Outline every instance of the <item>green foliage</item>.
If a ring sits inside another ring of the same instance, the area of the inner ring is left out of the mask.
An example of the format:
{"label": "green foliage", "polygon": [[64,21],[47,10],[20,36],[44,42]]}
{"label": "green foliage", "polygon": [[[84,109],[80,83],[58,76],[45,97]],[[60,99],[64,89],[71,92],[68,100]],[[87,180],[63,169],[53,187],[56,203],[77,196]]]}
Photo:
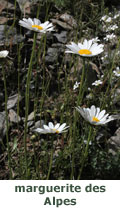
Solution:
{"label": "green foliage", "polygon": [[[98,35],[102,44],[104,43],[108,57],[106,60],[107,63],[102,64],[101,57],[86,59],[86,66],[83,60],[75,55],[68,56],[64,54],[64,50],[65,46],[62,45],[62,53],[58,56],[55,64],[46,65],[45,58],[48,48],[55,44],[53,34],[48,34],[42,37],[34,37],[34,44],[32,49],[31,39],[27,33],[23,43],[17,46],[18,50],[14,49],[15,53],[10,52],[14,62],[13,68],[14,70],[13,74],[9,72],[9,68],[4,62],[5,70],[3,73],[3,78],[5,89],[5,106],[7,114],[7,90],[10,89],[8,96],[13,92],[18,89],[18,94],[23,96],[22,102],[19,100],[16,108],[16,113],[21,116],[22,121],[12,125],[10,130],[7,129],[6,142],[3,139],[1,151],[7,155],[8,163],[4,162],[9,170],[8,177],[15,179],[76,179],[79,177],[82,179],[119,179],[120,169],[119,163],[120,159],[119,151],[114,155],[110,154],[107,141],[113,133],[111,127],[97,128],[93,128],[91,133],[87,122],[76,112],[75,107],[78,105],[85,107],[89,107],[93,104],[112,113],[115,112],[117,113],[115,103],[112,99],[115,95],[116,88],[119,87],[120,81],[116,79],[112,80],[112,71],[115,67],[120,65],[119,56],[117,58],[116,53],[119,49],[120,44],[119,41],[113,45],[104,41],[105,32],[103,33],[100,19],[103,14],[108,14],[109,10],[103,6],[109,1],[77,0],[39,0],[38,2],[42,5],[37,11],[42,10],[46,10],[44,19],[48,20],[49,13],[54,16],[54,12],[50,10],[56,5],[61,13],[66,12],[73,15],[77,23],[77,27],[69,32],[71,41],[75,40],[80,41],[85,38],[90,39]],[[37,120],[43,120],[46,124],[51,121],[65,123],[70,126],[67,134],[56,135],[36,135],[30,126],[28,129],[28,115],[34,111],[35,115],[31,123],[34,126]],[[98,79],[104,73],[103,85],[98,87],[93,87],[90,79],[93,79],[95,70],[100,73],[97,75]],[[18,80],[13,82],[13,87],[9,86],[13,77],[17,71]],[[73,85],[77,81],[82,84],[77,90],[73,91]],[[103,139],[97,142],[97,139],[99,133],[102,133]],[[59,33],[60,28],[58,25],[58,30],[54,33]],[[115,98],[119,103],[119,95]],[[61,46],[60,42],[55,51]],[[116,124],[114,123],[114,132],[116,129]],[[119,29],[116,33],[119,37]],[[92,67],[96,65],[96,70]],[[79,176],[81,168],[81,177]],[[10,49],[12,52],[12,44]],[[115,48],[115,52],[111,51]],[[5,121],[8,123],[8,119]],[[11,75],[9,76],[7,72]],[[7,141],[7,150],[6,148]]]}

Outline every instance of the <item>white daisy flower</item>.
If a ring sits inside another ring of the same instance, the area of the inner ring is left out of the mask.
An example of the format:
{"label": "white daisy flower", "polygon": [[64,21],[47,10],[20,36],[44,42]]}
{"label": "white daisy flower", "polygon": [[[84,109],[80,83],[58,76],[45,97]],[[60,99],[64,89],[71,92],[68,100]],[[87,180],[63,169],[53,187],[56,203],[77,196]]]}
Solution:
{"label": "white daisy flower", "polygon": [[79,87],[80,83],[81,82],[77,82],[77,80],[73,87],[73,90],[77,89]]}
{"label": "white daisy flower", "polygon": [[73,42],[71,42],[71,45],[65,45],[71,50],[66,50],[65,53],[71,53],[80,55],[86,57],[91,57],[99,54],[103,52],[103,46],[102,44],[98,45],[97,43],[93,43],[92,39],[91,41],[90,39],[89,41],[85,39],[82,45],[81,43],[76,44]]}
{"label": "white daisy flower", "polygon": [[98,86],[102,84],[103,82],[101,80],[97,80],[91,84],[94,86]]}
{"label": "white daisy flower", "polygon": [[35,131],[42,134],[55,133],[57,134],[62,133],[67,131],[67,128],[70,126],[66,126],[66,123],[63,123],[61,126],[60,123],[58,123],[55,125],[54,126],[52,122],[49,122],[48,125],[43,125],[43,128],[38,128],[33,131]]}
{"label": "white daisy flower", "polygon": [[92,104],[91,108],[82,108],[78,106],[77,108],[76,106],[76,110],[81,114],[83,118],[91,124],[96,125],[103,125],[109,122],[110,121],[114,120],[115,119],[111,116],[108,115],[110,114],[104,114],[107,112],[104,110],[100,111],[100,109],[98,106],[97,108],[93,105]]}
{"label": "white daisy flower", "polygon": [[120,68],[118,67],[117,66],[116,70],[115,70],[112,72],[116,75],[114,76],[120,77]]}
{"label": "white daisy flower", "polygon": [[49,23],[49,21],[47,21],[43,23],[40,23],[42,22],[38,19],[34,18],[33,21],[31,18],[25,19],[27,18],[23,18],[23,20],[20,20],[19,23],[20,25],[30,30],[36,31],[37,32],[46,33],[48,31],[53,31],[54,28],[52,23]]}
{"label": "white daisy flower", "polygon": [[6,50],[2,50],[4,51],[0,51],[0,58],[4,58],[7,57],[7,56],[9,52]]}

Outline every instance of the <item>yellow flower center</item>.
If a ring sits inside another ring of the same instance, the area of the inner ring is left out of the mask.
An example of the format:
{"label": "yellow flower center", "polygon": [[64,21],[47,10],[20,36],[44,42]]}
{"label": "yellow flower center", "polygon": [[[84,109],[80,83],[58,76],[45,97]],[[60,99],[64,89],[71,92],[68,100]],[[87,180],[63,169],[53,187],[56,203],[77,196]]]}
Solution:
{"label": "yellow flower center", "polygon": [[86,54],[84,55],[88,55],[92,54],[91,51],[90,51],[87,49],[82,49],[77,52],[81,55]]}
{"label": "yellow flower center", "polygon": [[59,131],[55,129],[51,129],[54,131],[56,131],[54,132],[58,134],[59,132]]}
{"label": "yellow flower center", "polygon": [[94,116],[92,119],[92,121],[99,122],[100,120]]}
{"label": "yellow flower center", "polygon": [[44,29],[43,28],[42,26],[36,25],[32,25],[32,28],[36,28],[40,30]]}

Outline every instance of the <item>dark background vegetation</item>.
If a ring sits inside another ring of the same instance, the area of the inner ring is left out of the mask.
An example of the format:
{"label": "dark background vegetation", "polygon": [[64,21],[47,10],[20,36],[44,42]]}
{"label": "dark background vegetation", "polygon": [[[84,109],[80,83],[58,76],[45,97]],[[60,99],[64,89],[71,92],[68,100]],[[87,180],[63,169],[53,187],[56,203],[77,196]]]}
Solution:
{"label": "dark background vegetation", "polygon": [[[72,125],[73,117],[72,119],[73,107],[77,104],[75,104],[77,93],[73,94],[72,84],[80,77],[79,71],[74,77],[70,70],[74,65],[76,57],[70,64],[71,59],[64,56],[65,44],[74,39],[77,40],[84,38],[84,30],[89,30],[89,38],[98,36],[102,39],[104,35],[99,22],[101,17],[106,14],[120,9],[120,3],[116,0],[93,0],[47,0],[35,1],[30,11],[30,14],[26,14],[26,17],[36,17],[37,11],[39,12],[38,18],[43,22],[47,19],[55,18],[59,20],[59,15],[66,13],[72,16],[78,25],[70,30],[61,27],[56,24],[55,27],[56,32],[51,35],[47,35],[43,42],[38,37],[34,59],[32,76],[30,90],[30,104],[29,115],[36,107],[36,116],[31,120],[31,124],[28,129],[27,142],[29,174],[27,178],[30,179],[46,179],[49,165],[51,150],[53,145],[54,151],[52,169],[49,179],[77,179],[81,162],[80,158],[86,144],[81,144],[81,140],[86,140],[88,135],[87,128],[83,129],[84,122],[79,120],[78,119],[75,135],[75,144],[73,145],[70,132],[64,136],[60,135],[56,137],[51,136],[36,135],[35,138],[31,128],[38,120],[40,125],[41,119],[45,122],[54,121],[60,121],[62,112],[62,121],[65,122],[67,120]],[[9,122],[9,138],[11,161],[12,175],[12,179],[25,179],[25,169],[24,146],[23,142],[24,130],[25,100],[25,92],[26,76],[32,49],[33,33],[25,29],[21,28],[18,24],[19,20],[23,18],[23,12],[21,11],[19,2],[9,0],[13,5],[13,10],[5,8],[1,12],[0,16],[7,17],[7,21],[1,24],[12,28],[7,29],[8,42],[2,42],[0,50],[7,49],[9,52],[9,58],[5,61],[3,61],[6,77],[8,100],[9,97],[18,93],[18,72],[19,74],[20,86],[19,86],[21,98],[20,100],[19,109],[20,122]],[[120,178],[120,160],[119,145],[114,153],[109,152],[110,147],[108,141],[110,138],[120,126],[119,120],[114,123],[111,122],[107,128],[99,128],[94,140],[89,147],[89,152],[88,157],[85,163],[81,179],[87,180],[88,179],[111,179],[115,180]],[[8,154],[6,136],[3,132],[6,125],[4,121],[1,131],[0,162],[0,179],[10,179],[10,171],[8,165]],[[0,101],[1,105],[0,109],[1,115],[5,118],[4,110],[5,112],[4,82],[2,74],[0,71]],[[55,33],[60,33],[63,31],[67,32],[66,42],[60,43],[55,37]],[[52,58],[57,55],[56,60],[51,61],[49,55],[48,48],[57,49],[55,54],[52,54]],[[92,103],[96,103],[99,107],[100,93],[101,89],[95,92],[96,96]],[[101,67],[99,59],[93,59],[93,63],[99,67]],[[45,79],[45,87],[48,86],[43,92],[41,88],[43,79]],[[119,111],[120,107],[116,103],[112,108],[112,110],[116,109]],[[41,48],[41,53],[39,59],[37,53],[40,45]],[[72,165],[73,150],[74,152],[74,168]],[[65,80],[69,75],[69,80],[66,86]],[[67,93],[71,96],[69,98],[65,93],[66,89],[69,89]],[[17,103],[13,108],[16,113],[17,111]],[[106,90],[106,86],[104,86],[102,91],[104,96],[104,91]],[[86,97],[84,100],[84,104],[88,103]],[[21,37],[15,40],[16,35]],[[42,72],[45,68],[45,74]],[[9,39],[13,36],[13,40]],[[107,67],[112,64],[110,62]],[[55,143],[52,145],[52,141]]]}

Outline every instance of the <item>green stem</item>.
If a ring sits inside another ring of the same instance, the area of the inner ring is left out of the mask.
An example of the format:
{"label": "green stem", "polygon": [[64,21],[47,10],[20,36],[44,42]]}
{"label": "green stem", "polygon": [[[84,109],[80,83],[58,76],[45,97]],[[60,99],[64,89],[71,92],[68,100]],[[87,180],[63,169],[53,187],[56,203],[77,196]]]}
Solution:
{"label": "green stem", "polygon": [[12,175],[11,164],[11,157],[10,152],[9,139],[8,135],[9,127],[8,117],[7,104],[7,100],[8,96],[7,98],[7,92],[6,79],[5,74],[4,67],[2,64],[2,70],[4,82],[5,96],[5,109],[6,123],[6,135],[7,143],[8,157],[8,165],[10,172],[10,179],[12,179]]}
{"label": "green stem", "polygon": [[27,76],[26,88],[25,99],[25,122],[24,137],[24,147],[25,159],[26,175],[26,179],[28,176],[28,168],[27,153],[27,144],[26,146],[27,131],[28,127],[27,126],[28,117],[29,109],[29,101],[30,87],[30,83],[32,70],[32,66],[34,54],[36,43],[37,33],[34,33],[34,38],[32,50],[31,56],[30,60],[29,65]]}
{"label": "green stem", "polygon": [[48,172],[47,176],[47,180],[49,180],[50,175],[52,167],[53,158],[53,154],[54,148],[53,150],[53,145],[52,143],[52,147],[50,160]]}
{"label": "green stem", "polygon": [[83,58],[83,66],[81,78],[80,87],[78,99],[78,103],[79,105],[83,102],[82,101],[84,94],[84,86],[83,88],[85,74],[85,58]]}
{"label": "green stem", "polygon": [[20,44],[18,47],[18,96],[17,109],[17,116],[18,130],[19,128],[19,122],[18,118],[19,120],[19,116],[20,112],[19,114],[20,110],[20,69],[21,55],[20,54],[22,46],[24,45]]}
{"label": "green stem", "polygon": [[73,140],[72,145],[73,143],[72,148],[72,161],[71,172],[70,179],[73,180],[74,178],[74,167],[75,163],[74,165],[75,161],[75,141],[73,137]]}
{"label": "green stem", "polygon": [[[72,162],[71,175],[71,179],[73,179],[74,175],[74,170],[75,156],[75,150],[74,152],[75,148],[76,136],[76,126],[78,115],[76,111],[75,114],[74,120],[75,118],[73,125],[73,140],[72,145],[73,143],[72,148]],[[82,102],[82,101],[84,94],[84,84],[85,70],[85,58],[83,58],[83,66],[81,78],[79,93],[77,101],[77,106],[79,103],[79,106]]]}
{"label": "green stem", "polygon": [[82,157],[82,161],[80,171],[78,176],[78,180],[80,180],[83,169],[85,161],[88,155],[89,142],[90,142],[92,134],[93,129],[91,125],[90,125],[88,138],[87,143],[85,149],[85,151]]}
{"label": "green stem", "polygon": [[74,114],[75,112],[74,117],[74,119],[72,127],[73,127],[73,137],[71,134],[72,138],[72,159],[71,157],[72,161],[71,168],[71,173],[70,178],[71,180],[74,179],[74,175],[75,161],[75,151],[76,137],[77,136],[76,133],[76,128],[77,118],[77,114],[75,110]]}

